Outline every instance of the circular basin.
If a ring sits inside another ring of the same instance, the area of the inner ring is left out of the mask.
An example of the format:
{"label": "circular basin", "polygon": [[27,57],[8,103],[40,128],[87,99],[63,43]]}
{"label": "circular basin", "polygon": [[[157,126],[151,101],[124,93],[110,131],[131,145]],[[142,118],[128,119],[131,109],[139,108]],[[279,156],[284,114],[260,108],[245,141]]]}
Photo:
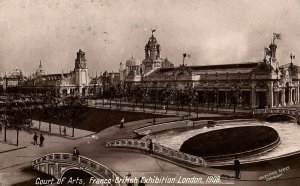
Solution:
{"label": "circular basin", "polygon": [[233,158],[236,156],[244,156],[253,155],[262,152],[267,151],[276,147],[280,140],[277,131],[270,127],[264,126],[242,126],[211,131],[204,133],[199,134],[190,138],[183,143],[180,148],[180,151],[193,155],[202,157],[206,159],[220,159]]}

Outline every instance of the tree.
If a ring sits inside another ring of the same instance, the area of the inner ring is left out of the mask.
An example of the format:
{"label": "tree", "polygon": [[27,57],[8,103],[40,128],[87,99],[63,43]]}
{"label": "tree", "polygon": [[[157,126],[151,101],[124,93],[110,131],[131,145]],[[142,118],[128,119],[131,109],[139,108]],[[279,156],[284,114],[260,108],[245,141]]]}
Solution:
{"label": "tree", "polygon": [[194,106],[196,106],[196,111],[197,117],[198,119],[198,92],[197,91],[193,89],[193,91],[191,93],[191,104]]}
{"label": "tree", "polygon": [[1,117],[0,120],[2,121],[0,121],[2,125],[1,128],[2,126],[2,131],[4,128],[4,139],[5,143],[7,139],[6,137],[7,123],[6,117],[7,117],[6,113],[1,112],[3,113],[1,113]]}
{"label": "tree", "polygon": [[166,110],[166,114],[167,114],[170,101],[171,101],[172,95],[172,90],[170,85],[168,83],[167,85],[162,91],[162,95],[161,93],[162,97],[162,101],[164,105]]}
{"label": "tree", "polygon": [[57,107],[60,103],[60,100],[58,99],[49,91],[50,92],[46,92],[46,94],[42,97],[42,101],[41,108],[43,110],[41,114],[42,114],[42,117],[48,120],[49,128],[49,132],[51,132],[51,125],[53,116]]}
{"label": "tree", "polygon": [[145,85],[142,89],[141,95],[142,95],[141,101],[142,101],[143,112],[145,112],[145,103],[147,103],[148,102],[150,98],[149,95],[149,91],[147,85]]}
{"label": "tree", "polygon": [[236,106],[237,106],[240,95],[240,89],[238,87],[234,86],[230,89],[230,101],[233,105],[234,113],[236,112]]}
{"label": "tree", "polygon": [[65,109],[63,117],[65,120],[66,121],[72,125],[72,137],[74,137],[74,135],[75,125],[76,125],[81,122],[87,117],[89,110],[87,106],[86,107],[87,103],[86,100],[81,98],[77,96],[73,96],[68,99],[66,103],[67,103],[66,108],[65,106],[64,111]]}
{"label": "tree", "polygon": [[17,140],[16,144],[18,147],[19,141],[19,131],[26,127],[28,127],[32,126],[31,119],[31,110],[27,108],[25,104],[21,102],[13,102],[15,101],[11,102],[10,110],[7,112],[7,116],[6,118],[8,127],[17,131]]}

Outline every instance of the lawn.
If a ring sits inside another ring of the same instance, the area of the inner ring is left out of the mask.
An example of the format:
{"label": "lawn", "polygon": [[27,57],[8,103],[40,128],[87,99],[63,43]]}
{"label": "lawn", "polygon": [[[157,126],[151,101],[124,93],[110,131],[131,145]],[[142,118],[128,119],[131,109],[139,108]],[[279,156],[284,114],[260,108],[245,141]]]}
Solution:
{"label": "lawn", "polygon": [[263,147],[272,143],[276,141],[279,137],[277,132],[273,128],[264,126],[247,126],[245,127],[237,127],[218,130],[208,132],[200,134],[190,138],[183,143],[180,149],[180,151],[205,158],[211,156],[217,156],[230,155],[239,153]]}

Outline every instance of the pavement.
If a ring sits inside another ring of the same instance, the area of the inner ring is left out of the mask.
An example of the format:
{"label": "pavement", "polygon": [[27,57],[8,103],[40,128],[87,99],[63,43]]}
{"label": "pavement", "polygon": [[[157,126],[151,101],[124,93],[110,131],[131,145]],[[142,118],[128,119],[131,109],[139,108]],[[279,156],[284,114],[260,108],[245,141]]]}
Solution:
{"label": "pavement", "polygon": [[86,136],[90,136],[94,134],[95,134],[95,132],[74,128],[74,136],[72,136],[72,127],[64,126],[52,123],[50,124],[51,132],[49,130],[49,123],[35,120],[32,120],[33,126],[30,128],[33,129],[35,131],[39,132],[48,133],[54,135],[56,135],[70,139],[76,139],[81,138]]}
{"label": "pavement", "polygon": [[39,125],[39,121],[37,121],[33,120],[33,126],[29,129],[24,129],[20,131],[19,132],[19,143],[17,147],[17,134],[16,130],[12,130],[8,129],[6,132],[6,141],[4,141],[4,131],[5,130],[1,131],[0,140],[0,153],[2,153],[17,150],[24,148],[26,148],[33,145],[33,136],[35,131],[39,137],[40,134],[43,134],[45,138],[45,142],[44,144],[45,146],[48,139],[46,139],[50,136],[52,137],[51,138],[55,136],[72,140],[78,139],[84,137],[92,136],[95,132],[88,131],[75,128],[74,131],[74,137],[72,137],[72,128],[70,127],[65,127],[66,129],[66,135],[62,132],[61,133],[59,129],[60,127],[63,132],[63,125],[61,128],[59,125],[51,123],[51,132],[49,132],[49,124],[45,122],[41,122],[40,128]]}
{"label": "pavement", "polygon": [[[22,184],[31,179],[34,179],[38,176],[25,169],[31,166],[31,161],[36,158],[49,153],[60,152],[72,152],[73,147],[77,147],[81,155],[88,157],[106,166],[120,174],[121,176],[125,176],[130,171],[133,177],[137,177],[144,176],[148,178],[156,176],[160,177],[177,179],[195,177],[203,179],[202,185],[217,185],[211,183],[212,175],[223,175],[229,179],[221,179],[221,184],[247,185],[253,185],[257,186],[262,185],[298,185],[300,182],[300,157],[289,158],[282,161],[274,160],[261,164],[257,164],[251,167],[242,167],[242,179],[238,180],[229,177],[234,175],[232,167],[219,168],[195,167],[182,165],[153,155],[149,155],[135,150],[125,149],[105,148],[106,141],[122,138],[131,138],[135,136],[133,132],[134,129],[148,125],[153,120],[144,120],[126,123],[124,125],[125,127],[121,129],[117,126],[110,127],[92,136],[83,137],[75,139],[71,139],[51,133],[45,133],[45,145],[42,147],[31,145],[32,137],[33,133],[28,133],[22,137],[20,143],[27,145],[27,148],[12,151],[4,153],[0,153],[0,185],[5,185]],[[278,177],[268,181],[263,178],[275,171],[277,172]],[[178,183],[176,184],[160,184],[163,185],[191,185],[184,183]],[[279,174],[279,169],[288,168],[287,170]],[[156,123],[160,122],[165,119],[157,118]],[[158,184],[145,184],[148,186]]]}

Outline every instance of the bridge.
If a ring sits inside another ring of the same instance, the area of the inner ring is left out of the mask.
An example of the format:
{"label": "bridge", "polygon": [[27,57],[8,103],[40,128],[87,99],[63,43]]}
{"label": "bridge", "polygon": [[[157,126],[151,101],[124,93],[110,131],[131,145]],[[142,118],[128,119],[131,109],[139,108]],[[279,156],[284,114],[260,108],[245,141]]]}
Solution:
{"label": "bridge", "polygon": [[43,172],[52,176],[57,179],[61,179],[67,171],[76,170],[81,170],[89,174],[97,179],[110,179],[112,183],[107,185],[119,186],[121,184],[113,182],[116,180],[116,177],[121,178],[118,174],[101,164],[95,161],[83,156],[73,156],[72,154],[68,153],[52,153],[40,157],[32,161],[32,164],[33,168],[39,171]]}
{"label": "bridge", "polygon": [[275,116],[285,116],[289,117],[289,118],[294,120],[299,121],[300,114],[300,110],[299,110],[295,108],[290,108],[284,107],[286,108],[275,108],[261,109],[257,109],[253,110],[253,115],[256,116],[261,116],[267,119],[268,118]]}
{"label": "bridge", "polygon": [[[172,159],[176,161],[190,165],[199,166],[206,166],[204,159],[201,157],[196,156],[184,153],[155,143],[153,143],[153,150],[154,154],[168,159]],[[138,150],[148,151],[148,142],[135,139],[116,139],[118,140],[113,140],[106,143],[106,147],[115,147],[119,148],[120,147],[127,148],[140,149]]]}

